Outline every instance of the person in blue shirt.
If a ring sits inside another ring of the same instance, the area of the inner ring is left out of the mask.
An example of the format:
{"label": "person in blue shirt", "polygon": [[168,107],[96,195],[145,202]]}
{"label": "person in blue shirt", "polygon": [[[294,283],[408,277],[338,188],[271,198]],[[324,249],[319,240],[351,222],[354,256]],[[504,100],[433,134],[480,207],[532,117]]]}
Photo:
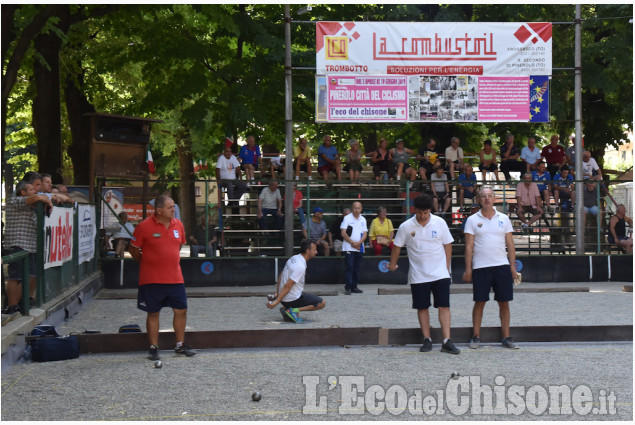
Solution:
{"label": "person in blue shirt", "polygon": [[325,135],[323,139],[323,144],[318,147],[318,173],[323,177],[325,181],[328,181],[328,176],[330,172],[334,172],[337,176],[337,180],[341,180],[341,162],[336,148],[331,145],[331,138],[329,135]]}
{"label": "person in blue shirt", "polygon": [[241,168],[245,171],[247,183],[254,183],[254,178],[255,170],[257,170],[261,164],[262,158],[260,147],[256,145],[254,136],[250,135],[247,138],[247,144],[242,146],[239,152],[239,159],[241,162]]}
{"label": "person in blue shirt", "polygon": [[[556,206],[561,205],[562,210],[571,210],[575,204],[575,192],[574,179],[570,172],[569,168],[564,167],[554,176],[553,183],[553,195]],[[560,203],[560,199],[562,199],[562,206]]]}
{"label": "person in blue shirt", "polygon": [[538,189],[541,194],[543,198],[544,206],[547,209],[549,209],[551,193],[550,187],[551,185],[551,178],[550,174],[546,172],[546,164],[541,161],[536,165],[536,170],[532,172],[532,181],[536,182]]}
{"label": "person in blue shirt", "polygon": [[473,171],[473,167],[470,165],[466,165],[463,173],[459,174],[459,198],[460,208],[464,208],[464,199],[467,198],[473,200],[478,192],[478,188],[476,186],[477,178]]}

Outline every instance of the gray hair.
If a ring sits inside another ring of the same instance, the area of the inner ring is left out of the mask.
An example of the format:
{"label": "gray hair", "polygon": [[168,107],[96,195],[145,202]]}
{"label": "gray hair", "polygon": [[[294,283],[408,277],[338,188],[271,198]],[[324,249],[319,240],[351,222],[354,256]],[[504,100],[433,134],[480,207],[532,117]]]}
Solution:
{"label": "gray hair", "polygon": [[26,190],[27,185],[31,184],[32,183],[22,180],[16,185],[15,194],[18,196],[22,196],[21,193],[22,191]]}
{"label": "gray hair", "polygon": [[157,197],[155,203],[155,208],[162,208],[166,205],[165,204],[167,201],[172,199],[170,196],[166,195],[161,195]]}

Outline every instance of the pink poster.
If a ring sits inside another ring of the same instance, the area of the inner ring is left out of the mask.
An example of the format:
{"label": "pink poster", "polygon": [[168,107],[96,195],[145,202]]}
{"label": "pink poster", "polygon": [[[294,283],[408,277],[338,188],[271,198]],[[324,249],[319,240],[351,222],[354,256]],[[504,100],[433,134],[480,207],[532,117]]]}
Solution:
{"label": "pink poster", "polygon": [[508,121],[529,121],[529,106],[530,101],[529,90],[529,76],[509,77],[484,77],[482,76],[478,78],[478,115],[479,121],[493,121],[497,122]]}
{"label": "pink poster", "polygon": [[407,118],[408,95],[407,88],[407,77],[391,75],[347,76],[329,75],[327,79],[328,121],[357,122],[405,122]]}

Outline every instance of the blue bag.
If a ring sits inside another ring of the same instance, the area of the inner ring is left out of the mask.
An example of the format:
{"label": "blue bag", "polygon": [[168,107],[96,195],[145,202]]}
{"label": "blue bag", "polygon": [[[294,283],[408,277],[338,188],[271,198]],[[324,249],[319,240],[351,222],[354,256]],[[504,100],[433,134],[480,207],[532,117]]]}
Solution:
{"label": "blue bag", "polygon": [[78,335],[69,335],[61,337],[43,336],[31,342],[31,356],[33,361],[42,362],[64,360],[78,358],[80,353],[79,340]]}

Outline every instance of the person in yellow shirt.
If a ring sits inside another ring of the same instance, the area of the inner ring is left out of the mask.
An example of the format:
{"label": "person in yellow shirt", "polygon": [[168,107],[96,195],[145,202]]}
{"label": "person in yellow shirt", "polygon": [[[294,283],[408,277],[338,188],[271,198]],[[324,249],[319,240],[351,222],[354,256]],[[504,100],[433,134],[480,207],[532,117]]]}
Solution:
{"label": "person in yellow shirt", "polygon": [[388,246],[389,250],[392,250],[393,246],[394,232],[394,228],[391,220],[386,217],[387,211],[385,207],[378,207],[377,216],[372,222],[369,231],[369,237],[374,250],[375,255],[381,255],[384,246]]}
{"label": "person in yellow shirt", "polygon": [[293,152],[295,175],[295,180],[299,180],[300,171],[306,171],[309,180],[312,180],[312,175],[311,160],[312,154],[311,149],[308,145],[306,138],[300,138],[298,146],[294,146]]}

